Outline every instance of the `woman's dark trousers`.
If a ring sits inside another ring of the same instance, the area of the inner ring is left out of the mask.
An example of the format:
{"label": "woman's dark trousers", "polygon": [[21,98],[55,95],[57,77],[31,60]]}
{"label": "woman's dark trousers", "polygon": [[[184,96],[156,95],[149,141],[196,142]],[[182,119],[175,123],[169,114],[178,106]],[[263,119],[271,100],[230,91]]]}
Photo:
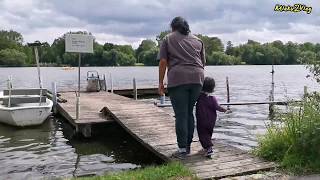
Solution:
{"label": "woman's dark trousers", "polygon": [[192,142],[195,125],[194,117],[193,112],[195,103],[197,100],[199,96],[202,86],[199,84],[190,84],[186,85],[182,85],[174,87],[168,88],[169,94],[175,115],[176,121],[175,128],[176,126],[176,133],[178,145],[179,148],[185,148],[190,147],[190,146]]}

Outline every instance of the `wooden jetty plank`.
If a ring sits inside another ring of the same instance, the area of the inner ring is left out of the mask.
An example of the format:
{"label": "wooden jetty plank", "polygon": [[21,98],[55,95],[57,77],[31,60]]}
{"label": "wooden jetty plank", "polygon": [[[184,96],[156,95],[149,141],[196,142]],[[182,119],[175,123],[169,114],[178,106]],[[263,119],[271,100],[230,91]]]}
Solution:
{"label": "wooden jetty plank", "polygon": [[202,179],[215,178],[222,178],[230,176],[237,176],[245,174],[254,173],[258,172],[262,170],[268,170],[276,167],[275,166],[273,163],[270,163],[266,162],[257,164],[250,162],[244,163],[242,162],[241,166],[232,167],[220,170],[203,172],[195,172],[195,173],[198,177]]}
{"label": "wooden jetty plank", "polygon": [[[161,158],[166,161],[172,161],[177,160],[170,157],[177,147],[175,129],[175,120],[171,113],[146,102],[138,101],[114,94],[106,92],[90,93],[82,93],[80,101],[81,105],[80,120],[75,120],[75,93],[61,93],[63,98],[69,101],[66,103],[59,103],[61,113],[67,118],[71,119],[74,124],[85,127],[87,124],[105,122],[110,120],[101,115],[103,114],[108,117],[112,117],[129,133],[143,145]],[[212,159],[208,159],[197,153],[201,148],[199,142],[192,143],[192,150],[191,155],[181,162],[191,169],[199,178],[216,178],[229,176],[233,176],[239,174],[269,169],[276,166],[274,163],[266,162],[248,153],[230,145],[219,142],[214,142],[215,153]],[[195,137],[193,141],[199,141]]]}
{"label": "wooden jetty plank", "polygon": [[[143,105],[144,102],[137,102],[137,109],[134,105],[135,101],[128,98],[124,98],[114,94],[110,94],[105,97],[110,99],[105,101],[105,107],[104,111],[111,116],[125,129],[142,144],[163,159],[167,161],[175,160],[170,157],[177,147],[176,142],[174,119],[171,115],[162,109],[160,111],[158,107],[148,104]],[[225,144],[215,143],[215,154],[212,159],[206,158],[194,152],[201,149],[200,143],[193,143],[191,156],[181,162],[191,169],[200,178],[213,178],[231,176],[241,173],[245,173],[254,171],[258,171],[275,167],[274,163],[266,162],[237,148]],[[242,166],[251,166],[247,169]],[[207,170],[203,170],[202,166],[204,166]],[[121,102],[119,103],[113,101],[115,101]]]}
{"label": "wooden jetty plank", "polygon": [[91,137],[91,125],[96,124],[102,123],[106,123],[115,122],[111,119],[107,119],[104,113],[99,111],[103,108],[105,99],[101,98],[106,93],[82,93],[80,99],[80,108],[79,119],[76,119],[76,96],[74,92],[67,92],[63,93],[60,93],[61,97],[68,101],[64,103],[58,103],[57,108],[58,112],[73,125],[76,129],[76,131],[80,132],[86,137]]}

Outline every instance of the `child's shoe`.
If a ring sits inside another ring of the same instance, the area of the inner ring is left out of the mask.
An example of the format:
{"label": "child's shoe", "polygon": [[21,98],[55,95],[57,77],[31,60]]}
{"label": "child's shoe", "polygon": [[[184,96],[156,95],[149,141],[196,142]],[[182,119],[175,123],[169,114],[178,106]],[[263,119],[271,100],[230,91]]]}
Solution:
{"label": "child's shoe", "polygon": [[210,148],[208,148],[205,152],[204,156],[208,158],[212,158],[211,157],[214,153],[212,147]]}

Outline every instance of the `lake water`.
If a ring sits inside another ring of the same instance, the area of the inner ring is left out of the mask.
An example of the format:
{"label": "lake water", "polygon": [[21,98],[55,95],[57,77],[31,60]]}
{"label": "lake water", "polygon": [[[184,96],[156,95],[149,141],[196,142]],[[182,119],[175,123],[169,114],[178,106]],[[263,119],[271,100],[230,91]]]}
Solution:
{"label": "lake water", "polygon": [[[70,177],[74,175],[101,174],[105,172],[130,169],[158,162],[153,155],[146,151],[117,125],[102,127],[101,133],[89,140],[70,138],[70,127],[58,118],[50,118],[42,126],[21,129],[0,124],[0,177],[7,179],[22,179],[48,177]],[[217,85],[215,94],[220,102],[226,102],[226,77],[229,76],[231,102],[258,101],[268,101],[269,93],[271,89],[271,66],[212,66],[206,68],[206,75],[214,77]],[[231,106],[233,113],[228,115],[220,114],[215,131],[214,138],[218,139],[242,149],[248,150],[257,145],[256,140],[257,135],[265,133],[265,124],[268,120],[268,105],[252,105],[250,106]],[[309,91],[320,90],[319,85],[310,78],[305,77],[309,74],[304,66],[275,66],[275,100],[298,99],[303,95],[303,87],[307,86]],[[81,77],[83,87],[86,82],[86,71],[96,70],[101,74],[106,74],[108,82],[110,88],[110,73],[113,78],[115,88],[132,87],[132,77],[136,78],[138,86],[157,86],[158,78],[157,67],[82,67]],[[5,89],[7,76],[12,75],[14,88],[31,87],[38,87],[37,73],[36,68],[0,68],[0,89]],[[69,70],[52,67],[41,68],[44,86],[50,89],[52,82],[57,82],[59,89],[76,90],[77,69]],[[166,108],[167,113],[172,113],[172,108]],[[153,99],[145,101],[152,103]]]}

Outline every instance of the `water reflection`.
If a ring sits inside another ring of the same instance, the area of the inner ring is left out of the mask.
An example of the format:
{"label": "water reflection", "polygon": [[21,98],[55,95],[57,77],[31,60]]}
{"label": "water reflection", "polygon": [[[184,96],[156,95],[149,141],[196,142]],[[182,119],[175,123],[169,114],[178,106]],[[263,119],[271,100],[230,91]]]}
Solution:
{"label": "water reflection", "polygon": [[98,134],[95,134],[94,138],[85,140],[77,138],[71,140],[67,139],[64,132],[69,130],[68,124],[63,123],[57,119],[51,118],[46,121],[43,125],[29,128],[17,128],[0,124],[0,175],[1,179],[39,179],[44,177],[48,178],[61,177],[67,177],[89,175],[98,175],[112,171],[118,171],[132,169],[149,164],[161,162],[154,157],[136,142],[119,127],[115,125],[102,127]]}

